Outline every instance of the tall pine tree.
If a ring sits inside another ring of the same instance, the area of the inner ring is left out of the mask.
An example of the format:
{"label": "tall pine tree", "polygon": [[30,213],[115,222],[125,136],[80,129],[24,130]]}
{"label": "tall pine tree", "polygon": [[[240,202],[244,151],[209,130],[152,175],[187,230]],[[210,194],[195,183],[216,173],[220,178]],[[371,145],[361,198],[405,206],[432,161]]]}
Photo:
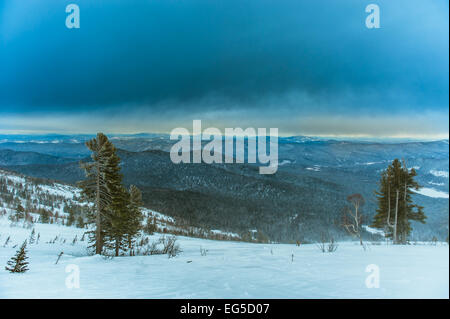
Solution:
{"label": "tall pine tree", "polygon": [[387,237],[392,239],[395,244],[402,244],[406,243],[409,235],[412,230],[410,220],[414,220],[425,224],[426,217],[421,206],[414,204],[412,200],[412,189],[418,190],[421,186],[413,179],[417,175],[414,169],[408,170],[405,162],[401,163],[397,158],[382,174],[380,181],[380,190],[376,192],[378,203],[378,209],[371,226],[379,229],[383,229]]}
{"label": "tall pine tree", "polygon": [[142,194],[140,190],[135,186],[131,184],[129,191],[129,209],[128,207],[129,214],[127,232],[127,240],[128,248],[130,251],[130,255],[134,255],[134,249],[135,239],[138,234],[142,228],[143,215],[140,209],[142,205]]}
{"label": "tall pine tree", "polygon": [[91,156],[93,161],[79,164],[85,170],[86,179],[82,181],[78,184],[82,191],[82,195],[90,201],[94,203],[94,213],[90,220],[95,224],[95,231],[89,233],[91,246],[95,247],[95,254],[102,254],[104,242],[104,231],[103,227],[106,221],[107,215],[107,209],[111,202],[111,196],[110,187],[111,181],[108,180],[110,174],[112,158],[116,157],[116,151],[114,146],[103,133],[98,133],[96,137],[86,142],[86,145],[92,152]]}
{"label": "tall pine tree", "polygon": [[121,185],[117,185],[116,189],[112,190],[112,201],[108,208],[108,216],[107,221],[105,224],[105,246],[109,249],[115,250],[114,251],[115,256],[119,256],[120,251],[127,251],[127,244],[126,235],[128,224],[129,215],[128,212],[129,195],[126,189]]}
{"label": "tall pine tree", "polygon": [[92,155],[93,162],[87,163],[81,163],[86,173],[86,179],[78,183],[82,189],[82,193],[86,198],[94,203],[95,212],[91,218],[96,227],[94,231],[90,233],[93,245],[97,254],[101,254],[105,248],[114,251],[115,256],[119,256],[120,252],[130,250],[131,256],[135,238],[141,228],[142,216],[139,208],[142,203],[142,197],[141,193],[137,187],[131,185],[129,193],[122,185],[122,180],[123,176],[120,172],[120,159],[117,154],[115,146],[102,133],[98,133],[96,138],[91,140],[86,143],[87,147],[93,152]]}

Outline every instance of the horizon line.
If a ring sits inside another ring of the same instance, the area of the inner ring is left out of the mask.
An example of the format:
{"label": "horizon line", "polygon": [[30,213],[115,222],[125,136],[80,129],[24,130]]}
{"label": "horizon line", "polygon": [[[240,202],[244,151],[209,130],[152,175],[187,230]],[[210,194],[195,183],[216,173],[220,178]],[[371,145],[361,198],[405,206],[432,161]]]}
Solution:
{"label": "horizon line", "polygon": [[[434,141],[449,140],[449,135],[440,134],[434,135],[403,135],[381,136],[377,136],[364,134],[358,135],[328,134],[324,135],[318,134],[313,135],[305,134],[279,134],[278,137],[285,138],[302,137],[324,139],[338,139],[340,140],[345,139],[360,140],[364,139],[375,140],[384,140],[388,139],[393,140],[414,140],[421,141],[419,140]],[[59,132],[21,131],[16,131],[12,133],[8,133],[0,131],[0,136],[42,136],[40,137],[49,136],[95,136],[98,132],[95,133],[91,132]],[[130,137],[132,136],[147,135],[166,135],[170,136],[170,132],[107,132],[103,131],[102,133],[106,135]],[[194,134],[188,134],[188,136],[194,136]],[[226,136],[224,133],[222,136]],[[250,137],[256,137],[256,135]]]}

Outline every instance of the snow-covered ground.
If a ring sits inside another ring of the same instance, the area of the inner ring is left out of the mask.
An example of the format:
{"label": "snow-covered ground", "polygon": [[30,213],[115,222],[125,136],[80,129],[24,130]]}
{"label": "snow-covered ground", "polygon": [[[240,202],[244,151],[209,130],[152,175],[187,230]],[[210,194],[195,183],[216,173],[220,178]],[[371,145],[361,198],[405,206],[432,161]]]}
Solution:
{"label": "snow-covered ground", "polygon": [[[178,237],[182,253],[173,259],[160,255],[108,258],[90,255],[87,249],[87,240],[81,241],[86,228],[67,227],[62,225],[67,219],[66,206],[74,207],[88,205],[79,201],[79,189],[68,185],[53,183],[36,185],[30,178],[0,170],[0,181],[6,182],[7,191],[14,196],[9,200],[7,194],[2,194],[5,200],[0,202],[0,298],[449,298],[449,249],[446,243],[394,246],[383,243],[369,244],[365,251],[355,242],[340,243],[336,253],[322,253],[316,245],[259,244],[230,241],[216,241],[186,237]],[[159,230],[181,234],[196,233],[206,233],[219,236],[209,238],[221,238],[237,239],[239,235],[219,230],[184,229],[179,227],[174,218],[143,208],[145,217],[153,216]],[[12,274],[4,270],[8,260],[16,253],[19,246],[30,236],[33,228],[39,239],[38,243],[28,244],[29,271],[23,274]],[[15,215],[19,203],[28,211],[33,220],[24,223],[23,219],[13,222],[10,217]],[[53,212],[52,224],[35,223],[40,219],[36,212],[39,207]],[[379,269],[379,288],[367,288],[366,280],[376,275],[375,269]],[[74,279],[79,268],[80,288],[67,286],[65,281]],[[162,234],[150,235],[150,242],[156,241]],[[378,230],[367,228],[371,233],[379,233]],[[58,256],[62,251],[62,258],[55,264]],[[320,170],[320,166],[314,166],[313,170]]]}
{"label": "snow-covered ground", "polygon": [[[366,252],[355,242],[340,243],[336,253],[323,253],[314,245],[260,244],[209,240],[179,237],[179,243],[183,252],[178,256],[170,259],[164,255],[107,258],[87,255],[86,241],[79,241],[84,230],[79,228],[45,224],[33,224],[36,234],[40,234],[40,243],[28,245],[29,271],[23,274],[13,274],[4,270],[4,266],[20,245],[31,234],[31,229],[10,226],[10,222],[4,215],[0,221],[0,298],[449,298],[449,249],[446,243],[394,246],[383,243],[376,245],[369,244]],[[377,275],[373,271],[377,266],[379,270],[379,288],[366,288],[366,277]],[[73,269],[79,269],[79,288],[67,288],[66,281],[71,282],[77,272]],[[10,243],[3,248],[7,236],[11,236]],[[58,254],[64,252],[60,261],[55,265]],[[201,255],[200,248],[208,250],[205,257]],[[370,268],[373,272],[366,272],[368,265],[377,265]],[[55,244],[47,243],[57,236]],[[79,240],[72,245],[75,235]],[[156,239],[161,235],[155,234],[152,238]]]}
{"label": "snow-covered ground", "polygon": [[430,170],[430,174],[431,174],[437,177],[449,178],[449,173],[448,171],[444,171]]}
{"label": "snow-covered ground", "polygon": [[449,198],[449,194],[441,191],[436,190],[432,188],[427,188],[423,187],[418,190],[410,189],[414,192],[418,194],[433,198]]}

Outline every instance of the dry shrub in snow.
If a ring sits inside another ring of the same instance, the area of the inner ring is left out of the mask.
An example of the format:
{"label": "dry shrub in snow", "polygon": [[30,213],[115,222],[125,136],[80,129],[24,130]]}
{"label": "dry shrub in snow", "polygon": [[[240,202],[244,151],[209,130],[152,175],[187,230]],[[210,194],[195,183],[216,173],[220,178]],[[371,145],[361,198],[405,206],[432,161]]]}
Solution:
{"label": "dry shrub in snow", "polygon": [[142,255],[152,255],[167,254],[169,258],[179,255],[182,251],[180,248],[179,244],[176,243],[177,239],[176,236],[167,236],[163,235],[158,241],[154,242],[147,246]]}

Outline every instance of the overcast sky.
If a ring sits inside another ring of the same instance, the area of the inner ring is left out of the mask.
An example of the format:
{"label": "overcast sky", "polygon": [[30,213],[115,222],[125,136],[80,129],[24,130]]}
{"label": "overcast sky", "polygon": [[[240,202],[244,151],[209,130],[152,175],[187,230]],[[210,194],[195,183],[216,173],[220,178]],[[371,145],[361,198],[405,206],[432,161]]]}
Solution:
{"label": "overcast sky", "polygon": [[[0,133],[35,132],[73,132],[94,133],[98,131],[122,133],[149,132],[168,132],[176,127],[192,127],[192,119],[201,119],[205,126],[228,127],[278,127],[282,135],[448,137],[449,91],[449,1],[399,0],[374,1],[381,7],[381,29],[367,29],[365,7],[373,1],[359,0],[146,0],[70,0],[2,0],[0,4]],[[70,1],[80,6],[81,29],[67,29],[65,7]]]}

